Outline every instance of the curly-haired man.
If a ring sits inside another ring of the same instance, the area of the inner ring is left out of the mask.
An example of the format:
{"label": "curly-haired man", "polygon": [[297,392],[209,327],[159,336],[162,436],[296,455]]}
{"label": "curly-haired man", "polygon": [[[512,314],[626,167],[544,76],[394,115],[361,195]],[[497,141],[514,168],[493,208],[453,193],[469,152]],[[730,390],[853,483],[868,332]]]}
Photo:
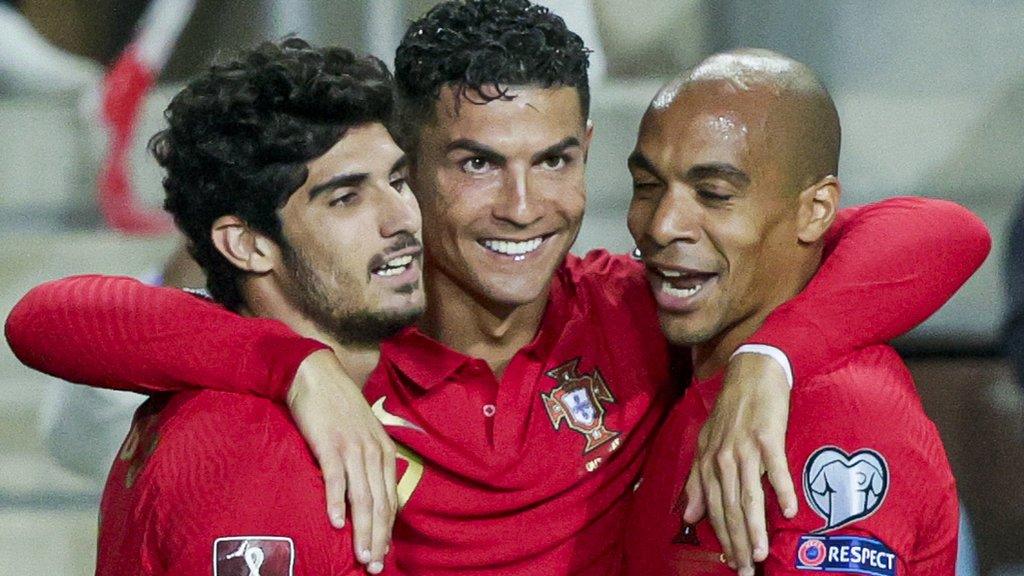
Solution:
{"label": "curly-haired man", "polygon": [[[205,361],[223,364],[223,373],[204,372],[202,385],[215,388],[222,377],[241,386],[255,375],[244,368],[250,353],[283,366],[312,355],[341,363],[347,373],[362,382],[377,363],[379,342],[413,322],[422,312],[420,213],[406,182],[406,157],[390,136],[393,85],[391,75],[380,61],[337,48],[315,49],[295,38],[267,44],[213,67],[189,83],[172,101],[165,115],[170,125],[150,142],[154,154],[165,169],[166,208],[189,239],[192,253],[207,273],[209,292],[222,307],[179,291],[160,289],[169,301],[185,301],[198,312],[227,323],[243,321],[239,314],[264,318],[253,322],[287,337],[258,350],[220,355],[216,337],[195,326],[179,331],[159,321],[132,329],[136,342],[123,343],[126,351],[150,347],[178,356],[186,339],[200,343]],[[140,409],[111,472],[102,499],[97,574],[210,574],[292,574],[360,574],[369,558],[356,558],[350,525],[338,531],[327,520],[322,474],[285,408],[264,398],[206,390],[153,396]],[[90,300],[89,309],[113,321],[104,311],[124,306],[136,284],[112,294],[115,300]],[[93,292],[119,279],[84,277],[63,281],[67,290]],[[160,378],[135,375],[130,385],[160,391]],[[13,313],[8,336],[18,342],[17,329],[32,307]],[[87,369],[95,374],[117,359],[91,357]],[[69,337],[91,339],[86,328],[70,326]],[[391,444],[373,418],[386,450]],[[398,477],[407,474],[406,461],[399,461]],[[88,375],[68,375],[89,382]],[[178,363],[192,363],[186,354]]]}

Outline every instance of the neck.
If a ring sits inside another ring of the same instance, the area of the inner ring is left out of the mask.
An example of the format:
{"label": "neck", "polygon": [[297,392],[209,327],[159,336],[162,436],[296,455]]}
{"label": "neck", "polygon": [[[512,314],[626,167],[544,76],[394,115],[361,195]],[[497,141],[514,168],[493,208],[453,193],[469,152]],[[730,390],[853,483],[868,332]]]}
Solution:
{"label": "neck", "polygon": [[695,345],[692,349],[694,372],[697,378],[703,380],[714,376],[726,368],[733,353],[761,327],[768,316],[775,308],[796,296],[806,285],[814,275],[820,262],[821,247],[807,247],[813,254],[802,262],[794,262],[788,268],[788,272],[776,271],[771,279],[764,280],[775,287],[754,310],[732,323],[717,335],[706,342]]}
{"label": "neck", "polygon": [[331,347],[348,376],[361,387],[365,385],[367,379],[378,363],[380,355],[379,345],[375,343],[341,343],[332,335],[324,330],[294,307],[276,285],[259,277],[243,284],[243,294],[248,305],[240,311],[244,315],[262,317],[278,320],[284,323],[301,336],[317,340]]}
{"label": "neck", "polygon": [[441,272],[425,273],[427,301],[426,312],[420,322],[420,329],[426,334],[449,347],[468,356],[480,358],[486,361],[496,376],[500,378],[511,359],[518,350],[532,341],[538,330],[548,299],[548,289],[542,296],[527,304],[518,306],[507,306],[485,301],[468,291]]}

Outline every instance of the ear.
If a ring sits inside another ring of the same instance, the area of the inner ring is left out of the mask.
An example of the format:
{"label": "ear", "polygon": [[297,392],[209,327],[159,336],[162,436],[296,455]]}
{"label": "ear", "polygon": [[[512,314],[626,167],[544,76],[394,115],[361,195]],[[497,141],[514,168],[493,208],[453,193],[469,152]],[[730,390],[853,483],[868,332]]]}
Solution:
{"label": "ear", "polygon": [[582,141],[584,164],[588,160],[590,147],[594,132],[594,124],[591,119],[587,119],[583,141]]}
{"label": "ear", "polygon": [[244,271],[260,274],[268,272],[273,269],[278,257],[277,245],[263,234],[251,229],[245,221],[234,215],[225,215],[215,221],[211,229],[211,239],[214,245],[223,256],[235,266]]}
{"label": "ear", "polygon": [[841,192],[839,181],[834,175],[828,175],[800,193],[799,200],[797,235],[801,242],[810,244],[819,241],[834,221],[838,209]]}

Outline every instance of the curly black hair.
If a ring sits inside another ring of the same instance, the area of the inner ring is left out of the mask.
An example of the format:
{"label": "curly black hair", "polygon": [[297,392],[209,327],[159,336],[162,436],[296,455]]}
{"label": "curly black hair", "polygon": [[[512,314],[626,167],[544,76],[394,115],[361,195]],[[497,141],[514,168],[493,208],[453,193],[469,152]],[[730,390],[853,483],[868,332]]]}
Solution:
{"label": "curly black hair", "polygon": [[[396,53],[395,76],[401,111],[401,133],[407,153],[414,153],[420,126],[432,116],[435,103],[443,86],[455,86],[460,97],[478,103],[510,98],[503,86],[522,85],[573,87],[578,91],[583,118],[588,117],[590,100],[588,74],[589,52],[579,36],[567,28],[562,18],[543,7],[526,0],[448,0],[439,4],[410,25]],[[479,92],[484,87],[493,89],[483,93]]]}
{"label": "curly black hair", "polygon": [[189,240],[191,254],[207,273],[207,288],[215,299],[233,310],[243,304],[237,281],[243,272],[228,262],[211,242],[211,227],[217,217],[233,214],[280,243],[284,243],[277,211],[309,175],[305,164],[327,152],[353,126],[377,121],[390,127],[393,104],[394,81],[386,66],[374,57],[360,57],[342,48],[316,48],[297,37],[277,42],[267,42],[232,59],[214,65],[192,81],[172,100],[164,115],[170,127],[153,136],[149,148],[167,174],[163,181],[166,194],[164,205]]}

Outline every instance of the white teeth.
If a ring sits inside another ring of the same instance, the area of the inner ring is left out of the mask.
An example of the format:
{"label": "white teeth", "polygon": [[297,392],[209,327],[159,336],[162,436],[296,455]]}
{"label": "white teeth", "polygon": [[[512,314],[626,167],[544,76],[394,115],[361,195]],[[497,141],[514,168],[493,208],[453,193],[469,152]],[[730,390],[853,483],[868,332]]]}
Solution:
{"label": "white teeth", "polygon": [[481,243],[489,250],[506,255],[521,257],[538,249],[543,242],[543,238],[540,237],[521,242],[506,241],[500,240],[485,240]]}
{"label": "white teeth", "polygon": [[682,276],[682,272],[674,270],[663,269],[659,268],[659,271],[663,277],[670,278],[676,278]]}
{"label": "white teeth", "polygon": [[688,298],[698,293],[702,288],[702,284],[698,284],[690,288],[675,288],[667,281],[662,283],[662,291],[670,296],[678,298]]}
{"label": "white teeth", "polygon": [[384,266],[373,271],[373,274],[378,276],[385,277],[397,276],[405,272],[413,261],[413,255],[407,255],[394,258],[386,262]]}
{"label": "white teeth", "polygon": [[401,267],[408,266],[413,260],[412,254],[399,257],[395,258],[386,262],[385,267]]}

